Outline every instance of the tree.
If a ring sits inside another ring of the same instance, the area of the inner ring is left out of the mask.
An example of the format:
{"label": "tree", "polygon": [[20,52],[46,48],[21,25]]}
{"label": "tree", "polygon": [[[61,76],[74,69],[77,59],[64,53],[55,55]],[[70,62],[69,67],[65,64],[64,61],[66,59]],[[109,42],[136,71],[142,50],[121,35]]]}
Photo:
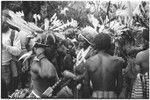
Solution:
{"label": "tree", "polygon": [[17,11],[21,11],[22,9],[22,1],[2,1],[2,10],[7,9],[9,9],[15,12]]}

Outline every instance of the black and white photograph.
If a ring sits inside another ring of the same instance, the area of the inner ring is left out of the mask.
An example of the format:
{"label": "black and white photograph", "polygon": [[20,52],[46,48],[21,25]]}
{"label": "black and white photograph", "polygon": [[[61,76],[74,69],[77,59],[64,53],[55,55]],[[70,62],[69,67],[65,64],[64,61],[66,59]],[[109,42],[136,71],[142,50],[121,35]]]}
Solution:
{"label": "black and white photograph", "polygon": [[1,2],[1,69],[1,99],[149,99],[149,15],[150,6],[149,8],[149,0],[90,0],[62,1],[57,0],[51,1],[47,0],[43,1],[38,0],[30,1],[2,1]]}

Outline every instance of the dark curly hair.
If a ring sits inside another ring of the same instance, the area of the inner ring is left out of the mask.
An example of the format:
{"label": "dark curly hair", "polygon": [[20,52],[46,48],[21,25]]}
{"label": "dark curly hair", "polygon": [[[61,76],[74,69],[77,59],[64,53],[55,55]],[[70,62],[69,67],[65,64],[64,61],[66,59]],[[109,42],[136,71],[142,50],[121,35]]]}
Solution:
{"label": "dark curly hair", "polygon": [[103,50],[106,52],[110,50],[109,49],[111,48],[111,38],[108,34],[102,33],[100,33],[96,35],[93,41],[94,43],[94,45],[95,49],[100,50],[98,51]]}

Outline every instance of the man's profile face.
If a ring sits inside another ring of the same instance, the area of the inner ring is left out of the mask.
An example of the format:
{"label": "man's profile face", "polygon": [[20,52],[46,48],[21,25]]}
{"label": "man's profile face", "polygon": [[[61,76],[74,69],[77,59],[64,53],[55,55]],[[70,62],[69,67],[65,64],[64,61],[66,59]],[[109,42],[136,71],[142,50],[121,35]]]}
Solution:
{"label": "man's profile face", "polygon": [[87,44],[87,42],[85,40],[79,43],[80,48],[84,48]]}
{"label": "man's profile face", "polygon": [[80,35],[78,36],[79,46],[80,48],[84,48],[84,46],[85,46],[87,42],[86,41],[82,35]]}
{"label": "man's profile face", "polygon": [[2,33],[6,33],[9,29],[9,27],[7,23],[8,22],[2,22],[2,26],[1,27]]}

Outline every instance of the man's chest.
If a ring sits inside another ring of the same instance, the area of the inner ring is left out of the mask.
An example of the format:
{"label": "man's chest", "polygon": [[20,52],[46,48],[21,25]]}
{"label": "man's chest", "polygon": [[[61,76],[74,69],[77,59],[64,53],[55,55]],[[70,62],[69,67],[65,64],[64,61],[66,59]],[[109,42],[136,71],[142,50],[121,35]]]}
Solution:
{"label": "man's chest", "polygon": [[31,71],[34,72],[39,72],[41,65],[39,61],[33,61],[31,65]]}

